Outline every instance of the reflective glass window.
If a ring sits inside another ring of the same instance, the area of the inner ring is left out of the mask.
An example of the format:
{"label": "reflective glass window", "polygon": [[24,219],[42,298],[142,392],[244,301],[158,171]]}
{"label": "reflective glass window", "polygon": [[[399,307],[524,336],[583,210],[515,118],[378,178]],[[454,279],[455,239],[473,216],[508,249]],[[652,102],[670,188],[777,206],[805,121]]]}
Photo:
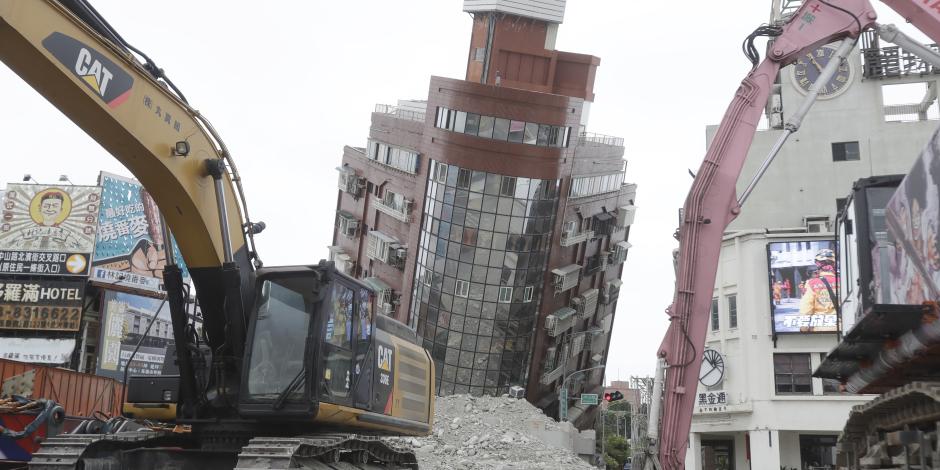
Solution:
{"label": "reflective glass window", "polygon": [[508,139],[510,124],[510,120],[502,118],[495,118],[494,123],[494,129],[492,139],[504,141]]}
{"label": "reflective glass window", "polygon": [[486,138],[492,138],[494,128],[495,118],[491,116],[480,116],[480,122],[478,136]]}

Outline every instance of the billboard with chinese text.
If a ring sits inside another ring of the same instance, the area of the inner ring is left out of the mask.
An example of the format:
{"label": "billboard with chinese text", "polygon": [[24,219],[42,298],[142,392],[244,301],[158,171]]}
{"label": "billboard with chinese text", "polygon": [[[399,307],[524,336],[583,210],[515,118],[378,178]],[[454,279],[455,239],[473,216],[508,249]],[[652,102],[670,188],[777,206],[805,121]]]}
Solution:
{"label": "billboard with chinese text", "polygon": [[[163,236],[161,217],[157,205],[140,183],[134,180],[102,172],[98,181],[102,188],[100,221],[91,278],[102,283],[115,283],[120,282],[122,286],[157,293],[163,290],[163,269],[166,263],[166,242]],[[183,270],[184,278],[189,276],[175,242],[171,242],[177,262]]]}
{"label": "billboard with chinese text", "polygon": [[834,303],[837,299],[838,285],[835,257],[835,242],[831,240],[802,240],[794,241],[773,242],[768,244],[769,272],[769,281],[774,333],[835,333],[839,331],[839,320]]}
{"label": "billboard with chinese text", "polygon": [[43,364],[62,365],[69,363],[76,345],[76,339],[4,337],[0,337],[0,358],[24,362]]}
{"label": "billboard with chinese text", "polygon": [[[130,362],[128,375],[161,375],[167,350],[173,339],[169,306],[161,300],[132,294],[112,291],[105,291],[102,302],[100,349],[96,374],[123,381],[124,370]],[[147,333],[138,351],[131,360],[132,353],[145,332]],[[146,331],[151,321],[155,323]]]}
{"label": "billboard with chinese text", "polygon": [[0,279],[0,330],[36,330],[79,331],[85,286],[84,280],[25,280],[21,278],[5,277]]}
{"label": "billboard with chinese text", "polygon": [[0,225],[0,272],[12,274],[67,275],[87,275],[90,256],[93,251],[100,207],[101,189],[96,186],[77,186],[69,185],[57,186],[26,184],[8,184],[3,199],[2,221]]}

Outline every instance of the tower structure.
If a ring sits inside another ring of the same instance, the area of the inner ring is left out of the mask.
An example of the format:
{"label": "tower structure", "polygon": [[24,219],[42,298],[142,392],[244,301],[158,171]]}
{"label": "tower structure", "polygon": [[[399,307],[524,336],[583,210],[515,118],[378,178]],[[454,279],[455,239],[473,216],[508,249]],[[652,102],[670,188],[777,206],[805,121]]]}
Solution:
{"label": "tower structure", "polygon": [[366,147],[345,147],[340,171],[336,229],[330,255],[341,269],[382,291],[380,311],[410,324],[435,360],[438,393],[503,394],[513,386],[525,387],[527,399],[554,416],[560,409],[581,427],[592,426],[594,407],[568,403],[558,407],[559,390],[564,382],[571,395],[602,391],[603,369],[579,372],[605,363],[620,286],[620,274],[630,246],[627,240],[634,213],[635,185],[626,184],[623,139],[586,132],[598,57],[555,50],[554,43],[564,12],[564,0],[465,0],[463,9],[474,17],[465,80],[431,77],[426,101],[400,101],[397,106],[376,106]]}

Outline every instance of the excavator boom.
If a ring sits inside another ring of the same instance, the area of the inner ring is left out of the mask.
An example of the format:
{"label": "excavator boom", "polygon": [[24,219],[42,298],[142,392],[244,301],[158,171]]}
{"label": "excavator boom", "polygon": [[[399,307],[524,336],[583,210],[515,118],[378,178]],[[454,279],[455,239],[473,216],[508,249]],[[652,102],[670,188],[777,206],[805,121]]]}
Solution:
{"label": "excavator boom", "polygon": [[776,36],[768,49],[768,57],[753,69],[743,81],[724,116],[694,181],[683,208],[679,239],[679,247],[676,293],[668,312],[670,324],[658,354],[668,365],[664,378],[662,415],[658,439],[658,458],[662,469],[683,469],[695,398],[695,394],[707,328],[708,315],[717,269],[722,237],[726,228],[740,211],[734,190],[758,124],[780,69],[821,45],[845,38],[857,38],[861,32],[875,23],[876,15],[868,0],[843,0],[836,6],[829,2],[812,0],[805,3],[782,29],[771,33]]}

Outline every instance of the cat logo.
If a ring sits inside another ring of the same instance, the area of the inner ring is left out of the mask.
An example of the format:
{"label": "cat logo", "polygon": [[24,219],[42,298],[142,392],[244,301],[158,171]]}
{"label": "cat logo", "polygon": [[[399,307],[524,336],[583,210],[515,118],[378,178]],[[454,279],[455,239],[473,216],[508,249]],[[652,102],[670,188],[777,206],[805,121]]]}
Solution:
{"label": "cat logo", "polygon": [[99,52],[75,39],[58,32],[54,32],[43,40],[43,46],[67,68],[73,73],[91,90],[111,108],[115,108],[128,99],[133,83],[133,78],[119,66]]}
{"label": "cat logo", "polygon": [[377,365],[379,369],[389,372],[391,372],[393,351],[391,348],[382,345],[378,345],[377,350]]}

